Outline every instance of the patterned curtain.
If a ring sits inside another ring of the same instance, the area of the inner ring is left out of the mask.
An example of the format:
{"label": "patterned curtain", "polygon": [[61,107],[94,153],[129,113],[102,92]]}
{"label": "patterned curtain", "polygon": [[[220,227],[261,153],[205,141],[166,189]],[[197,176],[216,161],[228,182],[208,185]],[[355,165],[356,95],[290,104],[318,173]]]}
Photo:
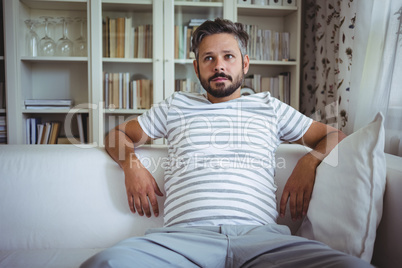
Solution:
{"label": "patterned curtain", "polygon": [[350,93],[350,78],[353,54],[353,48],[356,14],[356,6],[352,0],[305,0],[304,4],[305,10],[303,71],[302,69],[303,79],[301,97],[301,112],[313,118],[318,121],[331,125],[340,129],[345,129],[348,123],[348,116]]}

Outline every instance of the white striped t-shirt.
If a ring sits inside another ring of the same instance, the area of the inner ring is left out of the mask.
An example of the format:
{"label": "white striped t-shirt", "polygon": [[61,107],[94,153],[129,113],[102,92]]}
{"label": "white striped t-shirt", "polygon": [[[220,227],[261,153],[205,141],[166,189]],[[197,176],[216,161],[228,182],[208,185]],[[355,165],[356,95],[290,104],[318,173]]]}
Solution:
{"label": "white striped t-shirt", "polygon": [[291,107],[270,96],[269,92],[265,92],[242,97],[222,103],[212,103],[202,94],[175,93],[163,102],[154,106],[137,119],[146,134],[152,138],[167,138],[169,160],[165,167],[165,187],[166,195],[164,219],[164,226],[215,225],[229,224],[260,225],[276,222],[277,214],[275,192],[277,188],[274,182],[275,153],[279,144],[283,141],[295,141],[302,137],[313,121]]}

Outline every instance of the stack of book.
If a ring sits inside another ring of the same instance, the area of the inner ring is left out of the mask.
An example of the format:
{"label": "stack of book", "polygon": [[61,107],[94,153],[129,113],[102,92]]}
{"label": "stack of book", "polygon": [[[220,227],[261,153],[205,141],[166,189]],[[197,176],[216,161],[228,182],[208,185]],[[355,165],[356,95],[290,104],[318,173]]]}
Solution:
{"label": "stack of book", "polygon": [[290,72],[284,72],[274,77],[263,77],[259,74],[255,74],[251,75],[244,79],[244,83],[243,83],[242,87],[250,88],[256,93],[267,91],[271,92],[271,96],[276,98],[287,104],[290,104]]}
{"label": "stack of book", "polygon": [[0,144],[5,144],[7,143],[7,139],[6,126],[7,128],[6,120],[6,116],[0,116]]}
{"label": "stack of book", "polygon": [[278,32],[259,28],[257,25],[245,25],[246,30],[250,37],[247,50],[250,59],[257,60],[286,61],[290,60],[290,34],[287,32]]}
{"label": "stack of book", "polygon": [[205,93],[205,91],[201,85],[199,81],[192,81],[192,80],[188,78],[189,79],[176,79],[175,82],[175,91],[189,92],[194,93]]}
{"label": "stack of book", "polygon": [[29,99],[25,100],[25,108],[28,109],[69,109],[73,106],[73,101],[70,99]]}
{"label": "stack of book", "polygon": [[[77,144],[81,143],[83,144],[88,142],[88,114],[77,113],[76,118],[78,131],[78,135],[71,137],[60,136],[61,128],[62,127],[61,122],[55,121],[42,123],[42,118],[30,118],[26,119],[26,144]],[[64,128],[68,127],[72,129],[72,126],[66,126],[65,124]]]}
{"label": "stack of book", "polygon": [[133,22],[132,17],[120,17],[114,18],[106,17],[103,21],[103,56],[113,58],[152,58],[153,26],[148,24],[146,25],[132,26]]}
{"label": "stack of book", "polygon": [[60,122],[53,122],[41,123],[41,118],[28,118],[26,121],[26,144],[56,144],[60,132],[61,124]]}
{"label": "stack of book", "polygon": [[151,107],[153,96],[153,81],[147,79],[131,80],[131,76],[130,73],[112,73],[104,72],[103,77],[103,86],[104,92],[105,108],[112,109],[148,109]]}
{"label": "stack of book", "polygon": [[191,48],[191,44],[192,36],[193,33],[199,25],[200,25],[207,20],[205,19],[191,19],[188,25],[175,25],[175,59],[189,59],[193,58],[190,52]]}

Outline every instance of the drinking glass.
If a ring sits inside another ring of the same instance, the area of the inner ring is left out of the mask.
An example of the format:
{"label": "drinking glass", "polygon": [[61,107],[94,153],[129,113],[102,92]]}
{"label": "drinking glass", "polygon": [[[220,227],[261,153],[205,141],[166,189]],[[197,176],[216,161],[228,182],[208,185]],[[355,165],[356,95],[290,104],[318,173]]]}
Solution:
{"label": "drinking glass", "polygon": [[72,56],[73,54],[73,43],[68,37],[68,29],[67,25],[70,20],[69,18],[60,17],[59,19],[63,25],[63,35],[57,42],[56,50],[56,54],[59,56]]}
{"label": "drinking glass", "polygon": [[27,55],[30,56],[34,57],[38,56],[38,51],[39,37],[35,31],[34,29],[35,27],[38,23],[38,21],[29,19],[28,19],[24,21],[26,22],[25,23],[28,28],[28,33],[27,31],[26,37]]}
{"label": "drinking glass", "polygon": [[45,19],[44,20],[45,28],[45,36],[41,39],[39,43],[40,55],[43,56],[55,56],[56,44],[53,39],[49,37],[49,25],[54,22],[48,21],[54,17],[47,16],[43,16],[39,18]]}
{"label": "drinking glass", "polygon": [[87,56],[87,42],[85,38],[83,33],[84,31],[84,25],[86,20],[83,18],[76,18],[76,21],[80,23],[80,35],[74,42],[74,46],[73,44],[74,50],[74,55],[77,56],[83,57]]}

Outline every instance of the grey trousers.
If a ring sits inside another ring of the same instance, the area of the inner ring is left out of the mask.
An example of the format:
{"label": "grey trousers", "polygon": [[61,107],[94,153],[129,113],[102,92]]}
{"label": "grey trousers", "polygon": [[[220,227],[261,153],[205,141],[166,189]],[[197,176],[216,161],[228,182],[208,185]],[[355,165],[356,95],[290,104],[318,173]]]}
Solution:
{"label": "grey trousers", "polygon": [[263,226],[228,226],[206,227],[172,227],[151,229],[142,237],[135,237],[124,240],[116,245],[97,254],[83,263],[81,267],[150,267],[154,268],[163,267],[204,267],[208,268],[217,267],[298,267],[339,267],[343,268],[372,267],[371,265],[360,259],[332,249],[322,243],[290,235],[289,229],[285,226],[272,224]]}

